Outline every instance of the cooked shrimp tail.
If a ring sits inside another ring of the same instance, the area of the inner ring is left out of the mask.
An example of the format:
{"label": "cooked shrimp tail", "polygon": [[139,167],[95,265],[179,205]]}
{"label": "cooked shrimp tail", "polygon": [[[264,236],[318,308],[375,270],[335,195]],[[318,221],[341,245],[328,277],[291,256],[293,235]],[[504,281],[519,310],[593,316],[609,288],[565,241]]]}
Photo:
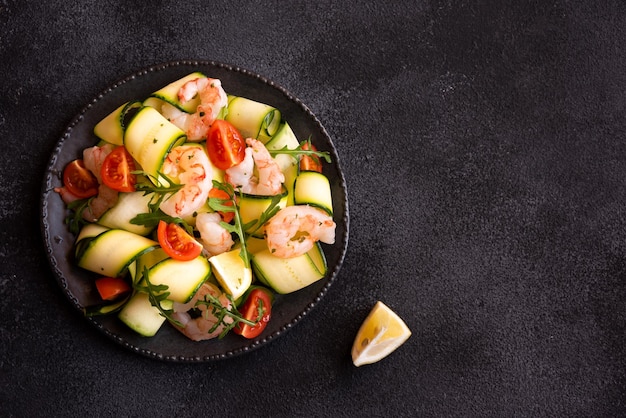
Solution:
{"label": "cooked shrimp tail", "polygon": [[192,214],[206,203],[212,184],[212,168],[208,158],[203,148],[197,145],[181,145],[172,149],[167,156],[163,165],[163,174],[183,185],[183,187],[171,195],[167,196],[160,204],[160,209],[168,215],[183,218]]}
{"label": "cooked shrimp tail", "polygon": [[285,178],[278,164],[271,155],[263,143],[257,139],[247,138],[246,143],[248,146],[245,151],[244,161],[226,170],[225,180],[235,187],[240,189],[244,193],[268,196],[272,196],[281,193],[283,184]]}
{"label": "cooked shrimp tail", "polygon": [[[227,296],[214,285],[210,283],[203,283],[192,299],[187,304],[174,303],[172,318],[181,325],[171,322],[173,326],[190,339],[194,341],[199,341],[211,339],[217,337],[223,332],[225,327],[232,323],[233,319],[228,316],[223,317],[223,319],[218,318],[211,309],[207,306],[205,296],[210,295],[219,300],[219,303],[226,309],[231,309],[231,303]],[[192,317],[190,313],[194,308],[199,312],[199,316]]]}
{"label": "cooked shrimp tail", "polygon": [[165,117],[185,132],[189,141],[199,141],[206,139],[208,131],[211,125],[218,117],[223,108],[227,106],[228,102],[228,97],[223,88],[219,79],[214,79],[205,77],[201,77],[187,82],[181,87],[178,93],[178,98],[183,104],[191,100],[195,97],[199,97],[200,101],[194,114],[188,114],[183,112],[173,106],[163,106],[162,111]]}
{"label": "cooked shrimp tail", "polygon": [[[95,146],[88,148],[83,151],[83,159],[85,166],[96,178],[99,183],[98,192],[94,197],[90,198],[81,215],[84,220],[88,222],[95,222],[109,209],[113,207],[117,203],[119,193],[104,184],[101,177],[101,168],[107,155],[115,148],[110,143],[102,146]],[[53,190],[58,193],[66,204],[70,204],[74,201],[81,199],[74,195],[65,187],[58,187]]]}
{"label": "cooked shrimp tail", "polygon": [[294,205],[280,209],[265,225],[265,237],[269,250],[274,256],[282,258],[289,258],[301,255],[309,251],[318,240],[331,245],[335,240],[335,232],[336,224],[328,214],[320,209],[305,205]]}
{"label": "cooked shrimp tail", "polygon": [[200,233],[200,240],[206,252],[211,256],[217,255],[230,250],[234,243],[231,234],[225,228],[220,225],[222,219],[219,213],[199,213],[196,218],[196,227]]}

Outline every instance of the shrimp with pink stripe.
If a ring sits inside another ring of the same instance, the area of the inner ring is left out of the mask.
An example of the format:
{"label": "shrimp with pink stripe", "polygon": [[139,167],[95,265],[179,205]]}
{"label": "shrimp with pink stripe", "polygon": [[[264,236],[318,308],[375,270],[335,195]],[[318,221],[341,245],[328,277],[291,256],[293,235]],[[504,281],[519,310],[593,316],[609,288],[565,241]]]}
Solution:
{"label": "shrimp with pink stripe", "polygon": [[160,205],[160,209],[169,216],[183,218],[191,215],[206,203],[212,184],[212,167],[206,153],[200,145],[182,145],[173,148],[168,154],[162,167],[162,173],[175,182],[182,185],[180,189],[164,198]]}
{"label": "shrimp with pink stripe", "polygon": [[[210,283],[204,282],[191,300],[184,304],[174,302],[172,318],[180,324],[172,323],[183,335],[194,341],[201,341],[211,339],[218,336],[223,332],[224,328],[234,321],[231,317],[225,316],[221,321],[207,305],[205,298],[210,295],[217,299],[224,308],[230,310],[231,303],[227,296],[216,286]],[[199,310],[199,315],[194,317],[189,313],[193,309]]]}
{"label": "shrimp with pink stripe", "polygon": [[336,224],[325,211],[308,205],[295,205],[282,208],[265,224],[265,235],[267,246],[273,255],[280,258],[290,258],[299,256],[311,250],[317,240],[332,245],[335,241],[335,234]]}
{"label": "shrimp with pink stripe", "polygon": [[245,141],[248,146],[245,150],[244,160],[240,163],[226,170],[225,171],[225,180],[236,188],[240,189],[243,193],[268,196],[273,196],[282,192],[282,185],[285,179],[280,167],[262,142],[256,139],[248,138]]}
{"label": "shrimp with pink stripe", "polygon": [[216,212],[211,213],[199,213],[196,218],[196,227],[200,234],[200,241],[203,246],[205,251],[211,256],[217,255],[225,252],[231,249],[234,243],[230,232],[220,225],[222,218],[220,214]]}
{"label": "shrimp with pink stripe", "polygon": [[219,79],[215,79],[204,77],[200,77],[185,83],[180,89],[178,93],[178,97],[181,103],[185,104],[194,98],[199,96],[200,102],[194,114],[190,114],[182,111],[174,106],[168,104],[164,104],[161,110],[164,116],[185,132],[189,141],[201,141],[206,139],[208,131],[211,125],[218,117],[222,109],[228,105],[228,98],[223,88]]}
{"label": "shrimp with pink stripe", "polygon": [[[89,199],[88,203],[82,213],[83,219],[89,222],[95,222],[109,209],[113,207],[117,203],[119,193],[103,183],[101,175],[101,169],[105,159],[113,151],[114,146],[110,144],[100,146],[94,146],[83,150],[83,159],[85,167],[90,171],[97,180],[99,185],[97,195]],[[66,204],[79,199],[80,198],[74,195],[65,187],[54,188]]]}

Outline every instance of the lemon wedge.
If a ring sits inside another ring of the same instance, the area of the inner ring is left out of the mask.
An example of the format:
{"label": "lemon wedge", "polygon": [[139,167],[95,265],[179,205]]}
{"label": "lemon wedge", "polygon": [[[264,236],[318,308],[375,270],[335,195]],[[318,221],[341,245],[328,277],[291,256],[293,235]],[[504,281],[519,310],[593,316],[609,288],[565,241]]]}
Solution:
{"label": "lemon wedge", "polygon": [[362,324],[355,338],[351,353],[353,363],[356,367],[377,362],[387,356],[399,347],[411,336],[411,332],[407,326],[401,318],[387,306],[379,300],[374,306]]}
{"label": "lemon wedge", "polygon": [[209,258],[209,262],[212,266],[212,270],[217,280],[226,293],[230,294],[234,300],[243,295],[250,286],[252,282],[252,274],[251,269],[246,267],[244,262],[240,256],[240,248],[232,250]]}

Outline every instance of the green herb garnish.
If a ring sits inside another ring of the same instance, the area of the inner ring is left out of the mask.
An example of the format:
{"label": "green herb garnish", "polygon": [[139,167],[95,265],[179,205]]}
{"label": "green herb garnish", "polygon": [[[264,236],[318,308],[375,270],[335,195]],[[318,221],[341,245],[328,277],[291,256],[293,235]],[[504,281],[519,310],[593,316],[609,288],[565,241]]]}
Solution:
{"label": "green herb garnish", "polygon": [[229,232],[238,235],[241,244],[240,255],[246,268],[250,268],[250,255],[246,243],[246,237],[259,229],[272,217],[280,210],[279,204],[282,198],[280,195],[273,196],[269,206],[260,216],[259,220],[253,220],[243,225],[236,200],[236,191],[232,185],[228,183],[223,183],[213,180],[213,186],[225,192],[230,197],[226,198],[221,198],[213,197],[209,198],[209,205],[213,210],[223,212],[234,212],[234,222],[232,225],[221,220],[220,225]]}
{"label": "green herb garnish", "polygon": [[[228,334],[228,332],[240,323],[246,324],[250,326],[255,326],[262,317],[262,314],[256,321],[251,321],[243,317],[241,313],[237,309],[231,295],[225,294],[229,300],[232,308],[230,310],[223,306],[219,300],[214,296],[210,294],[206,294],[203,299],[197,301],[195,306],[204,305],[207,307],[207,313],[209,312],[217,318],[215,325],[207,332],[210,333],[216,330],[218,326],[223,325],[224,328],[217,338],[222,339]],[[229,324],[225,320],[227,317],[233,320]]]}
{"label": "green herb garnish", "polygon": [[[148,178],[149,182],[143,182],[135,184],[135,188],[138,192],[143,190],[144,194],[154,193],[163,197],[170,195],[172,195],[184,187],[184,184],[178,184],[162,172],[157,172],[157,178],[143,171],[140,170],[131,172],[136,175],[142,175]],[[162,199],[155,203],[158,205]]]}
{"label": "green herb garnish", "polygon": [[170,294],[168,285],[154,285],[150,282],[149,275],[149,269],[145,266],[142,274],[144,286],[138,283],[133,285],[136,290],[147,294],[151,305],[157,308],[160,314],[169,321],[180,327],[184,327],[184,325],[172,317],[173,309],[164,309],[161,303],[166,300]]}
{"label": "green herb garnish", "polygon": [[155,210],[154,212],[144,213],[139,213],[133,218],[128,221],[132,224],[139,225],[143,225],[148,228],[155,228],[161,220],[162,220],[168,223],[174,223],[184,228],[189,235],[193,236],[193,227],[186,222],[180,217],[173,217],[168,215],[164,213],[160,210]]}
{"label": "green herb garnish", "polygon": [[226,198],[209,197],[209,207],[215,211],[228,212],[234,212],[234,224],[230,224],[223,221],[219,224],[229,232],[236,234],[239,238],[241,244],[240,255],[246,268],[250,269],[250,255],[247,249],[245,231],[253,225],[257,221],[251,221],[250,223],[243,225],[236,201],[235,190],[229,183],[223,183],[213,180],[213,186],[225,192],[230,197]]}
{"label": "green herb garnish", "polygon": [[309,156],[313,157],[322,158],[328,163],[332,162],[331,161],[330,153],[327,151],[318,151],[310,149],[304,149],[303,148],[305,144],[308,144],[309,148],[311,147],[311,142],[310,138],[306,140],[301,142],[298,147],[294,149],[290,149],[286,146],[280,149],[272,150],[268,150],[272,156],[276,156],[278,154],[285,154],[290,155],[296,159],[300,156]]}
{"label": "green herb garnish", "polygon": [[[210,333],[216,330],[222,324],[224,328],[217,338],[221,339],[224,338],[228,332],[240,323],[255,326],[262,317],[264,312],[259,312],[259,316],[257,320],[251,321],[243,317],[237,309],[231,296],[226,294],[230,302],[230,309],[222,305],[218,298],[210,294],[206,294],[203,298],[196,301],[194,308],[203,305],[206,307],[206,312],[201,312],[200,315],[208,315],[209,311],[216,319],[216,323],[207,331]],[[149,269],[144,266],[143,279],[144,285],[136,284],[134,286],[135,290],[146,293],[152,306],[156,307],[161,315],[170,322],[179,327],[184,328],[184,324],[172,317],[173,309],[166,309],[162,307],[162,302],[168,299],[170,294],[168,285],[155,285],[150,282],[149,273]],[[226,318],[231,318],[230,322],[225,321]]]}
{"label": "green herb garnish", "polygon": [[85,209],[87,209],[91,198],[81,199],[73,201],[67,204],[67,208],[70,210],[70,214],[67,216],[65,221],[71,233],[77,234],[84,225],[88,223],[82,216]]}
{"label": "green herb garnish", "polygon": [[138,183],[135,187],[137,191],[143,191],[145,195],[153,193],[157,199],[152,199],[148,205],[149,213],[140,213],[130,220],[130,224],[143,225],[149,228],[155,228],[161,220],[169,223],[176,223],[185,229],[187,233],[193,236],[193,228],[180,217],[172,217],[162,212],[159,208],[163,200],[169,198],[176,192],[185,186],[182,184],[177,184],[160,171],[157,179],[142,171],[135,171],[134,174],[143,175],[154,180],[154,181]]}

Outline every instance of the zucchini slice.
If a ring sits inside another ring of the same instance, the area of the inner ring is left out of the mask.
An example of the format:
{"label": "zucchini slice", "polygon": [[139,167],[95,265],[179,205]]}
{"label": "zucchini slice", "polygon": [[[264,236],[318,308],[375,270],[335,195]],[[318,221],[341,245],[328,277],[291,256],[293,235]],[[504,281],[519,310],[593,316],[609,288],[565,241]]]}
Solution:
{"label": "zucchini slice", "polygon": [[165,101],[156,97],[149,97],[143,101],[142,104],[143,106],[147,106],[155,108],[160,113],[162,113],[162,107],[165,102]]}
{"label": "zucchini slice", "polygon": [[95,125],[93,132],[99,138],[104,141],[118,146],[123,144],[124,131],[128,121],[131,118],[135,111],[141,107],[141,102],[137,101],[130,101],[120,106]]}
{"label": "zucchini slice", "polygon": [[287,121],[282,121],[276,132],[272,137],[265,145],[268,150],[279,150],[285,148],[290,149],[295,149],[299,147],[299,142],[295,134],[290,126]]}
{"label": "zucchini slice", "polygon": [[[261,227],[260,229],[258,224],[262,213],[268,209],[273,200],[274,196],[256,195],[242,193],[242,194],[238,196],[239,210],[242,225],[251,224],[244,232],[248,232],[255,231],[250,235],[257,237],[263,237],[263,232]],[[287,199],[288,195],[287,190],[283,188],[283,192],[280,196],[279,208],[284,208],[287,204]]]}
{"label": "zucchini slice", "polygon": [[[160,248],[144,254],[137,261],[137,280],[141,285],[143,281],[143,272],[148,268],[150,283],[155,286],[160,285],[167,285],[168,298],[161,301],[161,308],[166,309],[172,309],[174,302],[186,303],[190,300],[202,284],[209,278],[211,270],[208,260],[203,255],[189,261],[179,261],[168,257],[163,250]],[[139,334],[145,336],[154,336],[165,321],[157,308],[151,304],[147,293],[138,290],[118,314],[120,320]]]}
{"label": "zucchini slice", "polygon": [[[278,153],[274,157],[275,161],[278,163],[285,178],[284,184],[288,193],[287,205],[294,205],[294,187],[295,179],[298,173],[298,159],[290,155]],[[277,132],[265,146],[270,152],[286,148],[292,150],[299,147],[298,139],[288,123],[284,120],[281,124]]]}
{"label": "zucchini slice", "polygon": [[[147,293],[137,292],[131,296],[131,297],[118,314],[118,318],[130,328],[143,336],[150,337],[154,336],[166,320],[155,306],[152,306]],[[173,305],[172,301],[166,299],[161,302],[162,309],[172,309]]]}
{"label": "zucchini slice", "polygon": [[151,180],[155,183],[158,178],[158,174],[169,151],[175,146],[181,144],[185,141],[185,133],[160,114],[155,108],[148,106],[144,106],[138,112],[128,125],[124,135],[124,145],[133,158],[137,161],[144,171],[149,175]]}
{"label": "zucchini slice", "polygon": [[202,72],[195,72],[177,80],[154,92],[150,96],[164,101],[174,106],[187,113],[194,113],[197,107],[200,102],[200,98],[197,96],[185,103],[181,103],[178,97],[178,93],[181,87],[186,83],[193,80],[206,77]]}
{"label": "zucchini slice", "polygon": [[266,144],[278,130],[281,120],[281,112],[272,106],[242,97],[229,95],[227,114],[224,119],[229,122],[239,130],[243,138],[254,138]]}
{"label": "zucchini slice", "polygon": [[155,228],[149,228],[143,225],[134,224],[130,222],[137,214],[147,213],[151,212],[148,206],[154,196],[153,194],[146,194],[140,191],[125,193],[119,193],[117,203],[103,214],[98,221],[99,224],[112,229],[123,229],[136,234],[144,236],[148,235]]}
{"label": "zucchini slice", "polygon": [[316,243],[310,251],[302,255],[291,258],[279,258],[272,255],[268,248],[252,255],[252,266],[255,274],[259,281],[272,288],[278,293],[283,294],[292,293],[310,285],[324,277],[327,270],[326,260],[320,244]]}
{"label": "zucchini slice", "polygon": [[75,252],[78,266],[102,276],[115,277],[123,276],[131,264],[141,255],[158,247],[158,243],[148,238],[120,229],[109,229],[98,225],[90,224],[83,228],[88,230],[80,233],[77,240]]}
{"label": "zucchini slice", "polygon": [[86,224],[80,231],[76,239],[77,244],[85,240],[96,237],[102,233],[107,231],[111,229],[97,224]]}
{"label": "zucchini slice", "polygon": [[199,288],[208,278],[211,272],[211,268],[207,258],[203,256],[199,256],[192,260],[188,261],[181,261],[169,258],[160,247],[154,251],[145,254],[138,259],[137,268],[138,280],[143,282],[143,276],[144,268],[148,268],[150,283],[153,285],[168,285],[169,299],[176,302],[184,303],[190,300]]}
{"label": "zucchini slice", "polygon": [[246,247],[248,251],[252,255],[264,250],[268,249],[267,244],[265,239],[261,237],[247,236],[246,241]]}
{"label": "zucchini slice", "polygon": [[285,179],[283,184],[287,192],[287,205],[290,206],[295,204],[294,193],[295,181],[297,177],[299,169],[297,160],[291,156],[286,154],[279,154],[274,157],[280,167]]}
{"label": "zucchini slice", "polygon": [[94,316],[107,315],[118,311],[122,309],[123,307],[131,297],[130,293],[129,295],[116,301],[95,306],[90,306],[83,309],[85,316],[89,317]]}
{"label": "zucchini slice", "polygon": [[301,171],[295,179],[294,190],[294,200],[296,205],[308,205],[317,207],[324,210],[332,217],[333,213],[333,209],[332,198],[329,180],[325,175],[316,171]]}

